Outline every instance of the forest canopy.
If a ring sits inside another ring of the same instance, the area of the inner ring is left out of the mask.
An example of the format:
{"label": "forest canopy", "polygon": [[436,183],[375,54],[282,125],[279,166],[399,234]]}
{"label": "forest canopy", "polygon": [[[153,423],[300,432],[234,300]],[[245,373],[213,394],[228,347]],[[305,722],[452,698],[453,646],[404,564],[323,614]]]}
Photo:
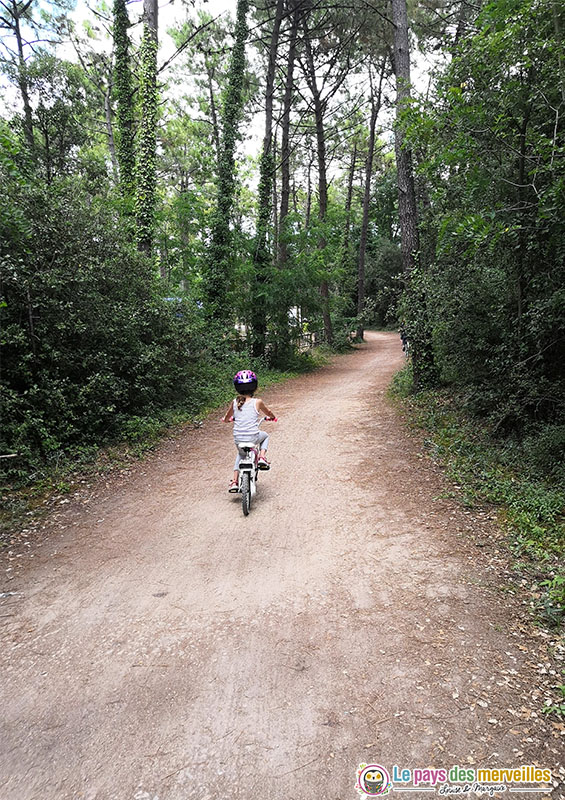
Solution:
{"label": "forest canopy", "polygon": [[507,437],[545,436],[548,465],[555,466],[565,443],[565,140],[565,10],[556,0],[452,1],[354,0],[342,5],[319,0],[238,0],[230,13],[212,3],[181,3],[172,15],[151,0],[142,4],[117,0],[74,9],[68,1],[0,0],[1,68],[6,101],[0,121],[1,453],[16,456],[1,463],[8,478],[25,478],[42,464],[122,435],[134,421],[173,408],[196,409],[212,401],[215,385],[241,366],[282,369],[299,367],[314,344],[340,348],[363,338],[365,327],[402,326],[410,342],[415,391],[439,384],[451,387],[465,406]]}

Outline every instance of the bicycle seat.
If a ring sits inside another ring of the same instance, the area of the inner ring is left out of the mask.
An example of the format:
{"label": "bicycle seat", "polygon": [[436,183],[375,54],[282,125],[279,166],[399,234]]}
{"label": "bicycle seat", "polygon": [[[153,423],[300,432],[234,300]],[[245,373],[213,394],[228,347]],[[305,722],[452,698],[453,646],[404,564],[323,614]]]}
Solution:
{"label": "bicycle seat", "polygon": [[238,443],[238,448],[242,450],[249,450],[253,449],[257,446],[255,442],[242,442]]}

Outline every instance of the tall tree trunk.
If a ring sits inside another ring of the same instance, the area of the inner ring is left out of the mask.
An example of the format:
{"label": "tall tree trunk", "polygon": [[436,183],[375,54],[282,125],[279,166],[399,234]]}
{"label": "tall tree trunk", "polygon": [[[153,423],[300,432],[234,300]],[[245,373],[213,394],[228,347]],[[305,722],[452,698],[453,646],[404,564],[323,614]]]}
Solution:
{"label": "tall tree trunk", "polygon": [[203,290],[206,303],[206,311],[211,318],[223,324],[230,324],[231,314],[227,307],[227,297],[233,271],[232,239],[230,226],[235,188],[235,149],[238,136],[238,124],[241,116],[243,95],[242,95],[245,66],[245,46],[248,34],[247,17],[250,0],[238,0],[236,17],[235,42],[231,55],[227,88],[222,111],[222,136],[218,166],[216,207],[214,211],[211,228],[211,241],[203,273]]}
{"label": "tall tree trunk", "polygon": [[[528,189],[526,185],[527,133],[531,115],[533,103],[529,102],[524,109],[519,136],[518,185],[517,189],[519,212],[518,216],[519,222],[518,240],[520,244],[516,256],[515,286],[516,300],[516,324],[515,328],[516,340],[516,360],[520,359],[520,348],[522,336],[523,290],[524,255],[527,251],[528,230],[527,226],[528,214],[528,208],[530,201]],[[533,70],[531,67],[528,71],[528,95],[531,96],[533,89],[532,82]]]}
{"label": "tall tree trunk", "polygon": [[[324,223],[327,215],[328,203],[325,132],[323,122],[323,110],[318,98],[318,102],[315,101],[315,113],[317,142],[318,164],[319,222]],[[323,279],[320,286],[320,293],[322,297],[322,309],[325,338],[327,343],[332,344],[333,336],[329,305],[329,293],[328,280]],[[318,242],[319,249],[324,250],[327,244],[324,234],[321,232]]]}
{"label": "tall tree trunk", "polygon": [[407,322],[409,339],[411,338],[414,381],[414,387],[416,391],[433,381],[433,356],[425,297],[421,288],[417,286],[414,273],[419,263],[419,243],[418,220],[411,150],[404,144],[405,138],[401,116],[410,101],[410,56],[406,0],[392,0],[392,18],[394,29],[394,52],[393,63],[396,79],[397,98],[396,103],[395,150],[396,158],[402,259],[410,318]]}
{"label": "tall tree trunk", "polygon": [[113,30],[115,54],[114,75],[113,81],[116,95],[117,139],[117,160],[119,165],[120,185],[123,196],[132,199],[135,195],[135,156],[133,90],[132,86],[128,31],[130,24],[125,0],[114,0],[114,26]]}
{"label": "tall tree trunk", "polygon": [[279,243],[280,228],[277,178],[276,180],[277,150],[278,144],[277,127],[275,130],[272,140],[272,154],[273,168],[272,191],[272,210],[273,232],[273,245],[274,251],[272,255],[271,262],[276,264],[276,253],[278,249]]}
{"label": "tall tree trunk", "polygon": [[109,81],[104,94],[104,103],[106,130],[107,137],[112,166],[112,170],[115,181],[119,173],[112,122],[111,99],[111,93],[112,89],[111,84]]}
{"label": "tall tree trunk", "polygon": [[[276,257],[276,262],[279,269],[285,269],[288,262],[288,237],[287,218],[289,213],[291,170],[290,125],[294,83],[294,72],[298,31],[300,19],[300,0],[288,0],[287,9],[290,14],[290,27],[288,32],[289,40],[286,62],[282,117],[281,122],[281,194]],[[291,348],[288,310],[290,303],[283,299],[277,314],[277,335],[276,340],[277,354],[283,361]],[[296,190],[293,191],[294,208],[296,213]]]}
{"label": "tall tree trunk", "polygon": [[269,248],[269,225],[274,211],[276,216],[276,203],[274,199],[276,188],[274,178],[275,164],[272,129],[273,125],[273,107],[276,61],[281,22],[283,16],[284,0],[277,0],[270,42],[266,83],[265,108],[265,129],[261,159],[258,192],[258,210],[254,256],[255,278],[255,289],[252,301],[253,353],[257,357],[265,353],[267,325],[266,304],[267,299],[265,291],[266,275],[271,259]]}
{"label": "tall tree trunk", "polygon": [[209,96],[210,98],[210,110],[212,119],[213,131],[213,136],[216,149],[216,158],[219,159],[220,149],[220,134],[213,88],[214,68],[209,64],[206,58],[205,63],[207,72]]}
{"label": "tall tree trunk", "polygon": [[[327,167],[326,148],[324,122],[324,114],[325,110],[318,87],[316,71],[308,30],[304,24],[308,74],[308,81],[313,98],[316,134],[318,169],[319,221],[323,225],[327,216],[328,202]],[[325,339],[328,344],[333,343],[333,333],[330,313],[329,294],[329,288],[327,279],[322,279],[320,286],[320,293],[322,300],[322,311]],[[324,235],[321,231],[317,242],[319,250],[325,250],[327,242]]]}
{"label": "tall tree trunk", "polygon": [[355,172],[357,161],[357,143],[355,140],[352,152],[348,176],[348,185],[345,209],[345,222],[344,235],[342,249],[342,267],[346,267],[348,259],[351,223],[351,210]]}
{"label": "tall tree trunk", "polygon": [[141,110],[141,118],[137,172],[137,195],[136,214],[138,249],[150,256],[152,252],[155,204],[156,168],[157,87],[156,77],[157,71],[158,27],[158,0],[144,0],[144,26],[140,54],[141,70],[139,87]]}
{"label": "tall tree trunk", "polygon": [[51,149],[49,131],[47,124],[41,128],[44,139],[44,155],[46,174],[46,180],[48,185],[51,185],[52,181],[53,166]]}
{"label": "tall tree trunk", "polygon": [[[371,183],[373,167],[376,123],[381,106],[382,87],[386,66],[386,58],[383,58],[377,95],[375,99],[371,78],[371,113],[367,156],[365,168],[365,180],[362,221],[358,262],[357,303],[357,316],[360,321],[365,305],[365,266],[368,229]],[[364,333],[363,323],[359,321],[356,333],[357,338],[363,339]]]}
{"label": "tall tree trunk", "polygon": [[312,197],[312,184],[311,175],[313,163],[313,158],[311,157],[308,163],[307,182],[307,192],[305,213],[305,217],[304,228],[307,229],[310,224],[311,215]]}
{"label": "tall tree trunk", "polygon": [[563,49],[561,28],[559,12],[560,5],[558,0],[553,0],[552,5],[552,11],[555,35],[557,46],[557,53],[559,74],[562,100],[565,104],[565,68],[563,56]]}
{"label": "tall tree trunk", "polygon": [[365,178],[361,232],[358,259],[357,294],[357,311],[358,323],[355,337],[362,340],[364,335],[364,327],[361,320],[365,304],[365,264],[368,233],[368,228],[371,182],[374,151],[375,128],[378,110],[373,99],[371,113],[368,147],[365,169]]}
{"label": "tall tree trunk", "polygon": [[396,105],[395,146],[399,202],[399,217],[401,232],[401,246],[405,273],[408,277],[416,266],[419,249],[418,220],[411,150],[404,146],[404,132],[400,119],[401,114],[407,107],[410,101],[410,57],[406,0],[392,0],[392,10],[394,30],[394,65],[397,94]]}
{"label": "tall tree trunk", "polygon": [[20,17],[31,4],[29,1],[23,9],[19,8],[14,0],[12,0],[12,6],[13,30],[16,40],[18,56],[18,63],[17,80],[21,96],[24,109],[24,133],[32,157],[35,152],[35,148],[33,130],[33,121],[31,105],[29,95],[29,88],[27,76],[27,69],[24,52],[20,24]]}
{"label": "tall tree trunk", "polygon": [[299,9],[297,5],[292,13],[289,37],[289,47],[286,64],[285,86],[281,124],[282,137],[281,142],[281,197],[279,221],[279,228],[280,232],[277,263],[280,268],[284,267],[288,258],[288,252],[285,227],[287,215],[289,211],[290,191],[290,121],[292,101],[292,93],[294,81],[294,67],[296,56],[296,45],[299,23]]}

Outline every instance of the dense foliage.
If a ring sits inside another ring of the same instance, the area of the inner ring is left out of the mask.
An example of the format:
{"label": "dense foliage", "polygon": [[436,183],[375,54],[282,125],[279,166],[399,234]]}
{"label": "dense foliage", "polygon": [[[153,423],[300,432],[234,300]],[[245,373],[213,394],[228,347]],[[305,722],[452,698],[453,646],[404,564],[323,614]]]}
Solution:
{"label": "dense foliage", "polygon": [[[451,2],[457,13],[441,15],[426,4],[413,8],[413,42],[441,57],[425,96],[405,93],[396,125],[402,150],[411,151],[416,182],[418,252],[402,252],[392,117],[396,69],[390,20],[364,0],[354,0],[353,9],[289,0],[272,5],[239,1],[235,20],[189,9],[157,38],[156,3],[146,0],[142,27],[134,7],[119,0],[95,9],[81,28],[72,22],[67,5],[53,2],[43,9],[34,1],[14,4],[0,24],[9,38],[1,69],[15,103],[5,112],[0,130],[2,333],[2,455],[17,454],[0,462],[10,477],[25,477],[36,464],[74,448],[120,436],[128,420],[172,406],[196,408],[215,366],[255,357],[283,369],[313,344],[332,338],[336,347],[344,346],[370,325],[405,325],[415,356],[431,354],[428,375],[452,387],[469,409],[486,417],[497,434],[511,434],[517,443],[537,437],[550,472],[563,449],[565,378],[564,77],[563,10],[551,0],[506,0],[478,7]],[[246,137],[252,118],[267,110],[263,145]],[[164,36],[175,51],[164,61],[159,48]],[[64,43],[72,43],[77,58],[61,58]]]}
{"label": "dense foliage", "polygon": [[[62,449],[95,442],[119,433],[129,415],[147,414],[180,401],[190,391],[188,365],[199,347],[198,324],[188,304],[172,305],[160,299],[149,262],[138,254],[124,235],[119,214],[111,204],[92,200],[79,181],[71,178],[49,186],[26,178],[5,151],[1,169],[4,197],[0,225],[2,280],[2,452],[17,451],[20,457],[14,467],[19,472],[37,460],[59,455]],[[4,148],[11,141],[4,130]],[[12,139],[13,159],[19,154]]]}
{"label": "dense foliage", "polygon": [[411,113],[411,139],[419,157],[419,180],[428,200],[423,209],[422,231],[431,252],[421,279],[427,293],[436,357],[443,379],[465,389],[467,400],[474,411],[492,416],[500,430],[520,432],[536,421],[565,421],[565,217],[565,144],[564,140],[565,80],[562,43],[556,23],[557,7],[551,0],[517,0],[486,5],[476,22],[477,34],[459,44],[450,65],[438,75],[433,96],[415,105]]}

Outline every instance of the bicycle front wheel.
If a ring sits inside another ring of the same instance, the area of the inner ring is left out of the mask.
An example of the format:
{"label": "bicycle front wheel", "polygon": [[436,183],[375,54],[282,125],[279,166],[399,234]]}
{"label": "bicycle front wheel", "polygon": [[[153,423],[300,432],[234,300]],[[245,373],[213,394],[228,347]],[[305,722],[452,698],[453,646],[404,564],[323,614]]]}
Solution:
{"label": "bicycle front wheel", "polygon": [[246,517],[248,515],[251,507],[251,495],[250,476],[247,472],[242,475],[241,484],[242,507],[243,513]]}

